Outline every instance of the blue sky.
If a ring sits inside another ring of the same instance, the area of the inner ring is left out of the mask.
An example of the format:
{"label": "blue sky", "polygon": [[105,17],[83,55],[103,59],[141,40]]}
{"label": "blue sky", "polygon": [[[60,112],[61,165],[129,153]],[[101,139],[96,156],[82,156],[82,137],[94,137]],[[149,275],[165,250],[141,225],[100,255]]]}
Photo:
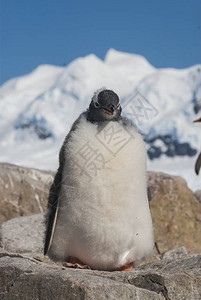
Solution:
{"label": "blue sky", "polygon": [[0,0],[0,84],[11,78],[29,73],[40,64],[47,64],[62,65],[67,64],[78,57],[93,53],[103,59],[108,49],[113,48],[122,51],[144,55],[155,67],[167,67],[184,68],[201,62],[201,0],[171,0],[167,1],[161,0],[135,0],[122,1],[114,0],[104,0],[100,1],[90,0],[21,0]]}

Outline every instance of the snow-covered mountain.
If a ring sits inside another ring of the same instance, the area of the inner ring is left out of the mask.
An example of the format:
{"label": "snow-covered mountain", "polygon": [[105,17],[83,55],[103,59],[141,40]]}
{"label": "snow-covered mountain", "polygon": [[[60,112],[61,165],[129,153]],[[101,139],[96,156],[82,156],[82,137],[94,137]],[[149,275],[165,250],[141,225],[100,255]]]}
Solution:
{"label": "snow-covered mountain", "polygon": [[85,57],[77,59],[65,67],[45,65],[40,66],[30,74],[10,80],[0,87],[0,161],[5,161],[27,166],[55,170],[57,166],[58,151],[65,136],[73,122],[81,112],[87,108],[94,91],[103,86],[114,90],[120,97],[123,108],[125,114],[132,119],[143,133],[147,145],[149,160],[147,166],[151,169],[182,175],[187,179],[190,186],[195,189],[201,187],[201,179],[194,174],[194,164],[196,156],[201,149],[201,124],[194,124],[193,120],[201,114],[201,64],[180,70],[174,69],[156,69],[143,57],[139,55],[120,52],[112,49],[107,52],[104,62],[92,54]]}

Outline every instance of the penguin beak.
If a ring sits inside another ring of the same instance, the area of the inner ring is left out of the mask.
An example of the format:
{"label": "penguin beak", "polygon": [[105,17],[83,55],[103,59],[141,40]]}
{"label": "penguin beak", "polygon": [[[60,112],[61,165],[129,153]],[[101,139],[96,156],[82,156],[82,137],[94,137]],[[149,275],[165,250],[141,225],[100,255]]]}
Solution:
{"label": "penguin beak", "polygon": [[201,122],[201,118],[197,119],[192,122]]}
{"label": "penguin beak", "polygon": [[104,110],[107,114],[112,115],[115,113],[116,109],[114,105],[112,104],[111,104],[106,108],[104,108]]}

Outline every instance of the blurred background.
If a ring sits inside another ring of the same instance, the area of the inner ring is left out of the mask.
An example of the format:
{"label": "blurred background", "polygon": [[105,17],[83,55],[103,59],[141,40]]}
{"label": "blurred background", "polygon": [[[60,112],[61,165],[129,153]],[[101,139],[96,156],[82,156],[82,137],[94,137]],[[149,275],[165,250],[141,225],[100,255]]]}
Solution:
{"label": "blurred background", "polygon": [[[125,109],[124,113],[130,117],[144,135],[148,153],[148,169],[182,176],[186,179],[190,188],[194,190],[200,189],[201,178],[194,173],[194,165],[201,148],[201,124],[192,123],[194,119],[201,117],[201,4],[200,0],[174,1],[99,1],[29,0],[12,1],[0,0],[0,138],[0,162],[7,162],[23,166],[55,171],[58,166],[58,153],[61,145],[72,124],[81,112],[87,108],[94,91],[104,86],[113,90],[120,96],[122,105]],[[126,105],[131,99],[132,106]]]}

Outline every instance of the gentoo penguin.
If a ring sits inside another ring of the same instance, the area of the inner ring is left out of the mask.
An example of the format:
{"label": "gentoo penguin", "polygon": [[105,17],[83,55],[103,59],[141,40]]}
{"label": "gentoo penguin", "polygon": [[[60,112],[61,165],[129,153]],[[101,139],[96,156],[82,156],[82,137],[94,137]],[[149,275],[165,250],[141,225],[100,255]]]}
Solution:
{"label": "gentoo penguin", "polygon": [[154,244],[152,223],[147,195],[146,162],[146,152],[143,140],[131,121],[121,116],[121,108],[118,95],[113,90],[101,89],[94,93],[88,110],[80,115],[73,125],[61,148],[59,156],[59,167],[50,190],[48,204],[48,210],[44,254],[48,255],[54,261],[65,261],[67,266],[105,270],[131,270],[143,260],[152,254]]}
{"label": "gentoo penguin", "polygon": [[[200,170],[201,164],[201,153],[200,153],[196,161],[195,166],[195,171],[198,176]],[[201,122],[201,118],[194,120],[194,122]]]}

